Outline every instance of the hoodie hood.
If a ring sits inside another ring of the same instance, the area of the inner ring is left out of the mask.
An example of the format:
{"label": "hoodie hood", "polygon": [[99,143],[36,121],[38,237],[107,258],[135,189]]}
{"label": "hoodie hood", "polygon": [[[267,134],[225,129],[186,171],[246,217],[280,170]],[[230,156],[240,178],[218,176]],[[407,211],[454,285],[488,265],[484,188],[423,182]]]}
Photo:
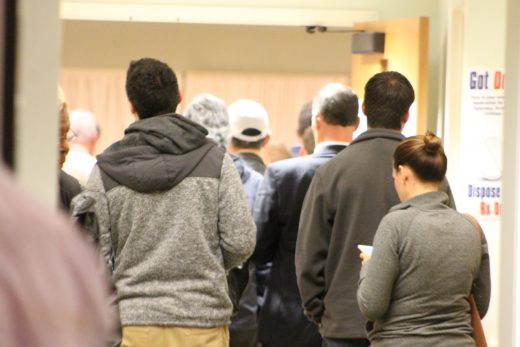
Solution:
{"label": "hoodie hood", "polygon": [[97,156],[98,165],[105,177],[104,182],[111,181],[110,187],[122,185],[139,192],[165,191],[172,188],[183,180],[200,162],[216,144],[206,139],[207,132],[205,128],[182,116],[173,113],[153,117],[136,121],[127,128],[123,139],[114,143],[101,154]]}

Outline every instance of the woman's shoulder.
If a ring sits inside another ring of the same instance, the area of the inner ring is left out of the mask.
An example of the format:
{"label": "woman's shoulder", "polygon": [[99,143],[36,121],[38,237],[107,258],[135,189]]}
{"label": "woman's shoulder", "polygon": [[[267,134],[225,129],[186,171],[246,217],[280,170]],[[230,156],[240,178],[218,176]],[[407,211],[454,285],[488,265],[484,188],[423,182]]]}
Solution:
{"label": "woman's shoulder", "polygon": [[393,209],[384,216],[380,223],[379,229],[389,231],[393,230],[396,231],[402,230],[406,230],[420,212],[417,208],[406,208],[404,209]]}
{"label": "woman's shoulder", "polygon": [[387,213],[383,219],[385,219],[390,222],[391,221],[397,221],[409,219],[413,219],[419,212],[420,214],[420,210],[412,205],[407,205],[402,203],[395,206]]}

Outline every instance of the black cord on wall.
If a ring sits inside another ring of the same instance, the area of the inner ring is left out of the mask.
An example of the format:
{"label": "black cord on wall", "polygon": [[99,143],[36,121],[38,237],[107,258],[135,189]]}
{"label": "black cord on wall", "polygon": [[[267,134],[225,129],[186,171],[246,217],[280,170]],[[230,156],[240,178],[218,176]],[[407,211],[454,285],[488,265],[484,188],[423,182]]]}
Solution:
{"label": "black cord on wall", "polygon": [[1,115],[2,119],[1,132],[1,142],[2,158],[6,165],[13,168],[15,164],[14,153],[14,133],[15,127],[14,104],[15,76],[15,72],[16,32],[16,0],[2,0],[3,6],[2,22],[1,20],[3,41],[4,42],[3,49],[0,53],[2,56],[1,60],[3,64],[3,74],[1,84],[1,106]]}

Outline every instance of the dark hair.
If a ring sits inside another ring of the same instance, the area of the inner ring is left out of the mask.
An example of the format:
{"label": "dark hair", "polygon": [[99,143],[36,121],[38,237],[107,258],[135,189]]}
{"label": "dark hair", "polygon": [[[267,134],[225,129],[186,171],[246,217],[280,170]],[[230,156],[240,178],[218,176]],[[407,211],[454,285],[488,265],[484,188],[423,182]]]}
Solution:
{"label": "dark hair", "polygon": [[240,140],[234,137],[231,137],[231,143],[234,147],[242,149],[261,149],[264,142],[265,138],[263,138],[259,140],[253,142]]}
{"label": "dark hair", "polygon": [[127,71],[126,82],[126,92],[129,100],[135,109],[139,118],[147,118],[162,114],[175,112],[179,99],[179,93],[178,82],[175,74],[171,68],[163,62],[150,58],[143,58],[131,62]]}
{"label": "dark hair", "polygon": [[425,135],[419,135],[410,137],[403,140],[396,149],[394,153],[394,168],[397,170],[400,165],[409,167],[421,181],[428,182],[443,182],[447,169],[447,158],[443,150],[441,139],[431,132],[428,131]]}
{"label": "dark hair", "polygon": [[69,114],[67,105],[64,101],[60,106],[59,113],[60,122],[59,143],[59,167],[62,168],[69,150],[69,144],[67,140],[67,135],[70,129],[70,125]]}
{"label": "dark hair", "polygon": [[313,116],[320,114],[321,118],[328,124],[332,125],[347,126],[356,124],[358,117],[359,105],[357,96],[353,90],[337,83],[331,83],[322,88],[313,101]]}
{"label": "dark hair", "polygon": [[311,127],[309,126],[303,133],[302,138],[303,146],[307,154],[312,154],[314,151],[315,145],[315,141],[313,132]]}
{"label": "dark hair", "polygon": [[392,71],[377,73],[369,80],[365,86],[364,105],[364,112],[367,117],[367,123],[369,127],[376,128],[382,128],[400,130],[402,125],[402,121],[403,117],[409,109],[415,99],[413,87],[406,77],[398,72]]}
{"label": "dark hair", "polygon": [[303,137],[304,133],[307,128],[311,126],[312,120],[312,101],[309,101],[303,105],[300,111],[298,121],[298,125],[297,132],[298,136]]}

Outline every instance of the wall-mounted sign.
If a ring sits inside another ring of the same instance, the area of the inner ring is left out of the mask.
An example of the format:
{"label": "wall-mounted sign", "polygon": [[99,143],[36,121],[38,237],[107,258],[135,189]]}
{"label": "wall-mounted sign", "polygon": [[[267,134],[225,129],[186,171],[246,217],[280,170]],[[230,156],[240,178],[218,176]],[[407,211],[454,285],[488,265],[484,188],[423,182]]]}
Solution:
{"label": "wall-mounted sign", "polygon": [[463,85],[460,136],[460,171],[461,177],[457,180],[458,184],[456,201],[458,210],[482,217],[500,217],[502,187],[501,183],[502,171],[502,134],[504,103],[504,90],[505,76],[502,69],[490,69],[476,68],[467,70],[464,78]]}

